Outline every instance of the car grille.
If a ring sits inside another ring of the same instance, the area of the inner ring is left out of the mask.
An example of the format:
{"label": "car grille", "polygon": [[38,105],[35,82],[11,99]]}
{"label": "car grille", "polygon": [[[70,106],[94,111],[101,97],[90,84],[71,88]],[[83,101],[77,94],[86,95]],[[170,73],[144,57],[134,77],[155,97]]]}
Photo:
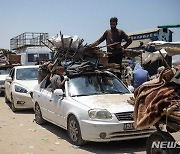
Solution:
{"label": "car grille", "polygon": [[115,115],[119,121],[126,120],[130,120],[128,121],[133,120],[134,120],[134,113],[132,112],[122,112],[120,113],[116,113]]}

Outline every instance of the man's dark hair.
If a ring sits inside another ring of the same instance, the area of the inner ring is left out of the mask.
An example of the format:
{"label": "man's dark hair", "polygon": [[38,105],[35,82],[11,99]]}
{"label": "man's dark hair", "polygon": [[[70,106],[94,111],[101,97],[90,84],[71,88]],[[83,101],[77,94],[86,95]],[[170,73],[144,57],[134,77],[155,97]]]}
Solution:
{"label": "man's dark hair", "polygon": [[116,22],[116,25],[118,21],[117,17],[112,17],[111,19],[110,17],[110,22]]}

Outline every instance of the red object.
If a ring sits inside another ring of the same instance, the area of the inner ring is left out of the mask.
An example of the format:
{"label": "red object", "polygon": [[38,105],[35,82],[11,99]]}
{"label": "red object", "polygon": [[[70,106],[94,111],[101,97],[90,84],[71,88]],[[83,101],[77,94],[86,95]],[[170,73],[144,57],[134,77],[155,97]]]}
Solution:
{"label": "red object", "polygon": [[175,71],[179,71],[180,69],[180,65],[173,67],[177,70]]}

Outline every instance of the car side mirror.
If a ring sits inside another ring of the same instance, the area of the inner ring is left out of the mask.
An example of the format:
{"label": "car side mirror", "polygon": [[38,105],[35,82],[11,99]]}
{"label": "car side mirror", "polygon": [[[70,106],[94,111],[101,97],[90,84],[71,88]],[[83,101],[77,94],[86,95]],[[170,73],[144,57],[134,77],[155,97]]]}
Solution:
{"label": "car side mirror", "polygon": [[63,96],[64,94],[62,89],[55,89],[54,92],[55,95],[58,96]]}
{"label": "car side mirror", "polygon": [[8,82],[12,82],[12,78],[11,77],[7,77],[6,80]]}

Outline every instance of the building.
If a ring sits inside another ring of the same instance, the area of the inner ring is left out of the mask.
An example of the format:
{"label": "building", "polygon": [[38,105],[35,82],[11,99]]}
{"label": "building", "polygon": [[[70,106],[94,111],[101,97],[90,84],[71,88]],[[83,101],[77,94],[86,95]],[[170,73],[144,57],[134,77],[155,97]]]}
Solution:
{"label": "building", "polygon": [[14,50],[16,54],[20,55],[21,57],[21,64],[24,65],[33,65],[37,63],[40,61],[49,60],[51,57],[51,50],[46,46],[48,43],[49,34],[47,33],[40,33],[30,32],[26,32],[10,39],[10,46],[11,50]]}
{"label": "building", "polygon": [[[137,32],[130,33],[128,34],[132,39],[133,40],[129,47],[127,48],[131,49],[140,50],[150,42],[155,41],[163,41],[172,42],[172,34],[173,32],[167,28],[152,28],[154,29],[145,30]],[[149,71],[150,76],[156,74],[157,72],[157,68],[163,65],[166,66],[163,60],[158,60],[156,61],[151,63],[151,62],[144,65],[144,68]],[[172,65],[172,57],[166,56],[165,58],[170,66]]]}
{"label": "building", "polygon": [[172,42],[172,34],[173,32],[167,28],[152,28],[154,29],[145,30],[137,32],[129,33],[128,35],[132,38],[133,42],[132,43],[128,48],[135,49],[141,49],[143,45],[144,46],[148,44],[147,43],[154,41],[163,41]]}

